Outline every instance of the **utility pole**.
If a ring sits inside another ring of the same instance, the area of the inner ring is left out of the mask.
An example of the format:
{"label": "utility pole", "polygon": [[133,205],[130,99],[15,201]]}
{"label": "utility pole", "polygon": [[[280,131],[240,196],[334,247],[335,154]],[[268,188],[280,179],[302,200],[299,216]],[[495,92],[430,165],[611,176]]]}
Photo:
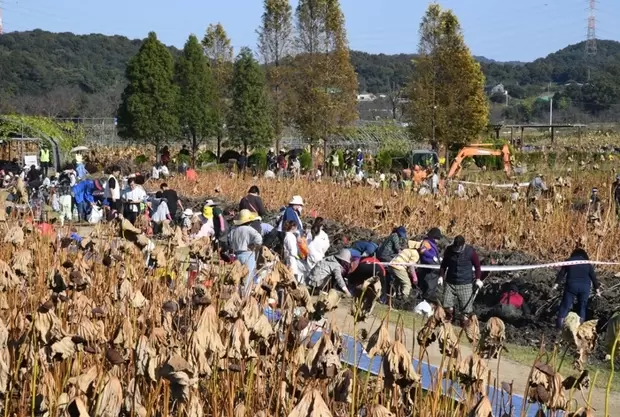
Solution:
{"label": "utility pole", "polygon": [[3,33],[3,21],[2,17],[3,17],[2,9],[2,5],[0,3],[0,35],[4,34]]}
{"label": "utility pole", "polygon": [[553,98],[550,98],[550,109],[549,124],[550,126],[549,131],[552,132],[553,118]]}
{"label": "utility pole", "polygon": [[590,57],[597,55],[596,25],[596,0],[588,0],[589,6],[589,11],[587,31],[587,38],[586,42],[585,51],[586,59],[588,59],[590,65],[588,67],[588,81],[590,81],[592,59]]}

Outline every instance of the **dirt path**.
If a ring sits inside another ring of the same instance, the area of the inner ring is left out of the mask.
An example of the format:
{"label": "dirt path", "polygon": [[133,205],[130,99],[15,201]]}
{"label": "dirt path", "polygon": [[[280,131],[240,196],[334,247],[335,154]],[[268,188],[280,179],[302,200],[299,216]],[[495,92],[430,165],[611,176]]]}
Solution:
{"label": "dirt path", "polygon": [[[502,358],[499,367],[498,386],[503,381],[513,384],[514,393],[523,396],[530,371],[530,367],[507,359]],[[328,313],[327,318],[337,325],[341,331],[349,335],[354,335],[353,319],[349,313],[350,309],[350,300],[343,300],[337,310]],[[592,404],[598,415],[603,413],[605,408],[605,390],[598,388],[594,388],[592,398]],[[366,329],[370,335],[381,325],[381,319],[373,316],[364,323],[358,323],[357,330]],[[405,344],[409,350],[418,353],[417,349],[413,349],[416,340],[415,335],[411,328],[413,323],[405,323],[405,336]],[[442,355],[436,342],[427,349],[431,365],[440,366]],[[612,393],[609,399],[610,410],[620,410],[620,395]],[[494,359],[487,362],[488,368],[492,370],[495,377],[497,373],[498,360]],[[464,358],[473,352],[470,347],[461,345],[461,353]],[[580,406],[585,404],[580,394],[576,392],[573,396]],[[395,325],[390,322],[390,331],[393,338]]]}

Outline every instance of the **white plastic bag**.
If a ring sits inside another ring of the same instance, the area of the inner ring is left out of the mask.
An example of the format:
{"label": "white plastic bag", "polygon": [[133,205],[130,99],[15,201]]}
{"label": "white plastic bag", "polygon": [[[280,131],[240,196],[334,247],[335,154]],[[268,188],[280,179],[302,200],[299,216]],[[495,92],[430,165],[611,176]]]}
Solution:
{"label": "white plastic bag", "polygon": [[90,214],[88,218],[88,222],[91,224],[96,224],[100,222],[103,217],[103,211],[100,207],[96,206],[93,206],[91,210]]}
{"label": "white plastic bag", "polygon": [[417,314],[427,317],[430,317],[433,313],[433,309],[431,305],[425,300],[424,300],[416,306],[415,307],[413,311],[416,315]]}

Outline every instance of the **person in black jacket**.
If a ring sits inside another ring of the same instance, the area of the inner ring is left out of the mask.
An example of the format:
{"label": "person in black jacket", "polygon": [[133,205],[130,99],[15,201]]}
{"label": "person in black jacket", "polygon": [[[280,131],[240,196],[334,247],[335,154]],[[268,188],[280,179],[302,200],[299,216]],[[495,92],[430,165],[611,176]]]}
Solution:
{"label": "person in black jacket", "polygon": [[481,278],[481,268],[479,258],[475,250],[472,246],[466,244],[463,236],[459,235],[454,240],[453,244],[447,247],[440,267],[438,285],[442,285],[445,278],[446,286],[444,293],[443,307],[445,308],[447,318],[450,322],[455,316],[455,307],[458,306],[459,311],[463,313],[462,322],[464,327],[468,325],[471,313],[473,312],[474,286],[478,289],[482,288],[483,284]]}
{"label": "person in black jacket", "polygon": [[382,262],[391,262],[401,250],[407,246],[407,235],[405,227],[401,226],[394,229],[390,235],[385,239],[377,249],[375,253],[376,257]]}
{"label": "person in black jacket", "polygon": [[[597,296],[600,296],[600,285],[592,264],[579,264],[562,267],[557,276],[556,281],[552,289],[555,290],[565,277],[565,285],[562,300],[559,309],[556,323],[556,327],[560,329],[566,317],[571,309],[576,297],[577,301],[577,310],[582,322],[586,320],[587,305],[592,286],[596,291]],[[577,248],[571,254],[568,261],[585,261],[589,260],[587,252],[581,248]]]}

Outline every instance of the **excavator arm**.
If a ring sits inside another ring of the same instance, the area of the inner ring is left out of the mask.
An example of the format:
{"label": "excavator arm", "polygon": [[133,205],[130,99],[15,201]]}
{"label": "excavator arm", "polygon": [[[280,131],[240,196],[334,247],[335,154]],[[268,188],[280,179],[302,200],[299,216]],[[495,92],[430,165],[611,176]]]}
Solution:
{"label": "excavator arm", "polygon": [[489,144],[476,144],[476,145],[465,147],[460,150],[453,162],[447,177],[450,178],[457,176],[462,168],[461,164],[464,159],[468,157],[479,156],[503,156],[504,170],[508,178],[511,172],[510,155],[510,151],[507,144],[504,145],[501,150],[483,148]]}

